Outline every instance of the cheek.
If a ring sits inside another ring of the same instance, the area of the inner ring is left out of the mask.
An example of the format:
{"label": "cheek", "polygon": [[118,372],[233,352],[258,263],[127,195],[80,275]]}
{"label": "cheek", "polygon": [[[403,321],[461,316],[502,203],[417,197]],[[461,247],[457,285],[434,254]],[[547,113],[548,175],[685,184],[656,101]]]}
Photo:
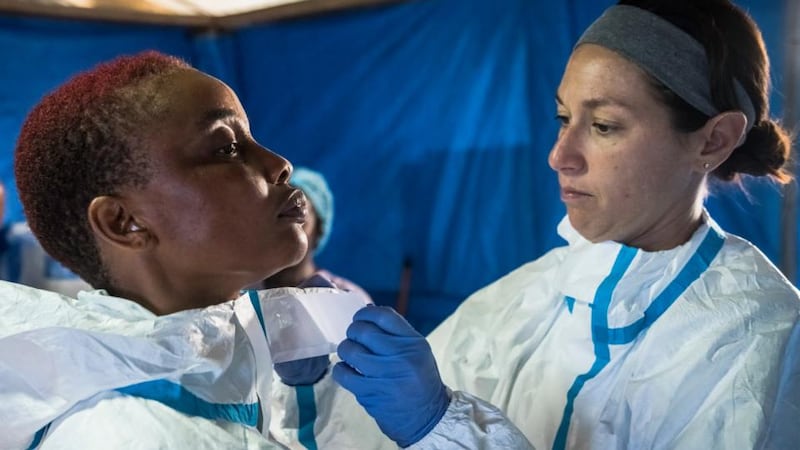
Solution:
{"label": "cheek", "polygon": [[639,168],[634,165],[626,165],[622,164],[617,161],[609,161],[605,168],[600,173],[595,181],[602,187],[600,191],[600,196],[602,200],[608,203],[611,208],[621,208],[620,201],[627,201],[635,198],[641,187],[642,178],[639,172]]}
{"label": "cheek", "polygon": [[315,228],[314,224],[312,220],[307,220],[303,225],[302,227],[306,235],[311,236],[313,235]]}
{"label": "cheek", "polygon": [[634,197],[640,184],[638,178],[637,170],[629,171],[624,171],[619,164],[614,164],[606,181],[610,183],[610,188],[618,191],[617,197],[625,200],[629,200]]}
{"label": "cheek", "polygon": [[158,207],[158,220],[162,235],[171,240],[189,242],[200,242],[207,243],[207,240],[215,237],[224,236],[236,230],[232,221],[241,220],[231,208],[231,202],[218,201],[215,193],[184,189],[180,191],[173,191],[162,195]]}

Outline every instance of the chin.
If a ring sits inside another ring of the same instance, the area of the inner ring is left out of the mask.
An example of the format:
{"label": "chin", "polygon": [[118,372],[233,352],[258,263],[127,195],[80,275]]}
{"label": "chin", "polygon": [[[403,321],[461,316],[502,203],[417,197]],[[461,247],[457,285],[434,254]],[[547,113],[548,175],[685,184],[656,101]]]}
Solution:
{"label": "chin", "polygon": [[599,231],[597,225],[593,226],[593,222],[589,220],[584,220],[580,216],[569,214],[570,223],[575,230],[585,239],[593,243],[597,243],[611,240],[607,233],[600,230]]}
{"label": "chin", "polygon": [[293,254],[292,262],[286,266],[289,267],[295,265],[301,262],[305,257],[308,251],[310,251],[308,242],[308,238],[305,232],[301,232],[298,241],[295,246],[295,250]]}
{"label": "chin", "polygon": [[577,228],[576,229],[583,238],[592,243],[598,243],[615,240],[608,235],[609,234],[604,233],[600,233],[596,231],[584,228],[585,229]]}
{"label": "chin", "polygon": [[308,250],[308,241],[305,233],[301,233],[297,236],[291,242],[287,239],[284,246],[278,247],[276,246],[274,254],[281,260],[277,265],[273,267],[269,275],[263,278],[266,278],[285,269],[299,264],[305,257]]}

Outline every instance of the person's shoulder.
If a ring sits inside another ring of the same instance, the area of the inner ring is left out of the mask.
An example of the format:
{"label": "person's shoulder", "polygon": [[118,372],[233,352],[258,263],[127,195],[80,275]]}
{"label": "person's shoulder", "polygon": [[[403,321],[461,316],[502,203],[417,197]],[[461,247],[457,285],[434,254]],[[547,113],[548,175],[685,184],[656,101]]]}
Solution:
{"label": "person's shoulder", "polygon": [[534,260],[530,261],[519,266],[482,289],[494,289],[525,285],[538,281],[536,280],[546,281],[550,280],[567,254],[569,248],[565,246],[552,249]]}
{"label": "person's shoulder", "polygon": [[106,392],[81,403],[52,424],[45,435],[40,448],[44,450],[59,448],[103,449],[112,448],[198,448],[262,449],[280,448],[262,437],[256,430],[243,425],[211,420],[181,413],[157,401],[123,395],[113,392]]}
{"label": "person's shoulder", "polygon": [[738,236],[731,234],[727,234],[723,245],[717,257],[710,265],[708,270],[709,274],[713,274],[721,282],[715,283],[719,290],[757,294],[754,298],[764,298],[773,302],[783,301],[794,309],[800,309],[800,292],[762,251],[748,241]]}
{"label": "person's shoulder", "polygon": [[[62,313],[71,311],[74,300],[57,293],[40,289],[10,281],[0,280],[0,296],[3,300],[0,304],[0,338],[14,334],[38,328],[61,325]],[[68,318],[63,320],[68,323]],[[42,314],[45,310],[48,314]]]}
{"label": "person's shoulder", "polygon": [[457,310],[458,314],[468,314],[487,318],[499,314],[503,314],[508,310],[514,310],[521,307],[542,310],[550,307],[555,293],[559,288],[554,281],[568,251],[568,247],[561,247],[551,250],[533,261],[524,264],[473,293],[461,305]]}

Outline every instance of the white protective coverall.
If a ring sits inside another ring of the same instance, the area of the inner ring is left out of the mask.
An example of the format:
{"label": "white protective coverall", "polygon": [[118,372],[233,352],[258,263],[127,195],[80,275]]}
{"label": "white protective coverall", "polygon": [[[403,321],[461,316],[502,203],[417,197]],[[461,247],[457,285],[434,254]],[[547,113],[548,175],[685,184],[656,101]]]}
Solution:
{"label": "white protective coverall", "polygon": [[252,305],[246,295],[234,302],[159,317],[133,302],[105,295],[103,291],[81,292],[76,300],[53,293],[11,283],[0,282],[0,438],[3,449],[30,448],[55,449],[66,448],[96,449],[121,448],[281,448],[262,437],[256,428],[261,417],[268,423],[269,410],[260,411],[259,397],[269,402],[271,363],[265,338]]}
{"label": "white protective coverall", "polygon": [[[0,449],[106,449],[115,448],[138,449],[283,449],[282,440],[298,445],[298,435],[269,437],[268,429],[258,423],[269,424],[272,383],[272,364],[263,325],[268,304],[250,291],[238,299],[210,307],[157,316],[134,302],[106,295],[104,291],[80,292],[77,299],[12,283],[0,282]],[[468,420],[487,411],[492,418],[502,416],[494,407],[465,395],[450,405],[449,420],[439,423],[465,439],[472,439],[472,433],[485,434],[486,425]],[[356,430],[349,430],[347,439],[339,439],[335,433],[316,437],[318,447],[334,449],[394,447],[377,429],[373,421],[367,417],[375,433],[362,435]],[[503,442],[525,441],[520,432],[506,422],[513,435],[500,433],[494,438],[500,449]],[[328,410],[315,421],[334,431],[338,411]],[[445,448],[432,436],[420,442],[430,448]],[[348,392],[328,385],[327,393],[353,398]],[[277,423],[287,419],[283,409]]]}
{"label": "white protective coverall", "polygon": [[[773,414],[787,341],[800,313],[799,293],[753,244],[724,232],[708,216],[689,242],[668,251],[646,252],[615,243],[592,244],[580,236],[564,218],[558,231],[569,243],[520,268],[470,297],[459,309],[429,336],[444,382],[454,389],[463,389],[500,407],[537,448],[607,449],[711,449],[758,448]],[[798,408],[800,397],[780,399]]]}
{"label": "white protective coverall", "polygon": [[[704,223],[686,244],[667,251],[647,252],[611,242],[593,244],[582,238],[564,218],[558,231],[569,243],[522,267],[472,295],[428,337],[444,382],[450,388],[466,391],[499,407],[537,449],[686,449],[779,448],[787,442],[800,443],[796,414],[800,408],[800,346],[800,331],[795,332],[794,344],[787,344],[793,327],[799,331],[800,299],[797,291],[758,249],[741,238],[724,233],[706,214]],[[340,443],[355,430],[362,440],[380,432],[350,396],[327,391],[333,387],[315,386],[317,409],[334,410]],[[453,431],[438,425],[418,446],[440,439],[443,448],[491,448],[493,434],[472,433],[473,440],[462,447]],[[503,416],[487,408],[473,424],[493,424],[492,432],[511,429]],[[314,428],[331,442],[325,421]],[[506,448],[524,448],[518,442]]]}

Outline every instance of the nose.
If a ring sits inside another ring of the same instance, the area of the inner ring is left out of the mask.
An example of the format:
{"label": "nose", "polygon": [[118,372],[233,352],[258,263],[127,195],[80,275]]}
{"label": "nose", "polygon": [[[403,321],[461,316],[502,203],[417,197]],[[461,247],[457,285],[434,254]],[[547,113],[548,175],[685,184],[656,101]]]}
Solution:
{"label": "nose", "polygon": [[559,173],[567,175],[573,175],[581,173],[586,169],[586,162],[581,149],[583,145],[576,129],[566,128],[562,128],[548,156],[548,163],[553,170]]}
{"label": "nose", "polygon": [[285,184],[289,181],[293,168],[289,161],[276,153],[267,148],[263,148],[263,155],[264,165],[267,181],[272,184]]}

